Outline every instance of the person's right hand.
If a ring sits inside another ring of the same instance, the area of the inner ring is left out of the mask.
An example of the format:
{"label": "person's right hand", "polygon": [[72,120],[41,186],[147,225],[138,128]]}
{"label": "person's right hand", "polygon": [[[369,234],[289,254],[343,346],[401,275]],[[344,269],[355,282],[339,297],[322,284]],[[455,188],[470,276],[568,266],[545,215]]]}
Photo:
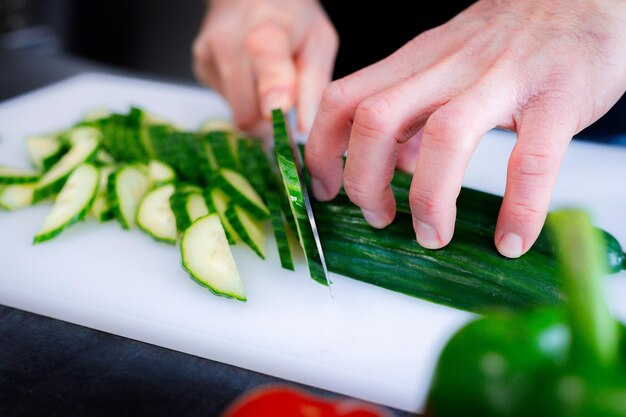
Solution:
{"label": "person's right hand", "polygon": [[298,130],[304,131],[310,128],[323,91],[330,81],[338,44],[338,38],[334,28],[317,0],[212,0],[201,29],[193,45],[194,71],[197,78],[224,96],[231,107],[235,124],[239,129],[263,136],[268,134],[270,126],[271,110],[276,107],[286,110],[295,105],[298,109]]}

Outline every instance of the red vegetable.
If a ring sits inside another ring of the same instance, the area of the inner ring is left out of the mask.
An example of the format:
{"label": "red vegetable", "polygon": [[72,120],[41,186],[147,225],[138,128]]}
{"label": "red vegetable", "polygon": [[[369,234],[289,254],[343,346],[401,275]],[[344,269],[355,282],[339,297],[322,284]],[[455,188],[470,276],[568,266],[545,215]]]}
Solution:
{"label": "red vegetable", "polygon": [[337,400],[314,396],[301,390],[286,386],[266,386],[254,390],[237,399],[224,413],[222,417],[336,417],[388,417],[387,413],[379,408],[359,401],[342,399]]}

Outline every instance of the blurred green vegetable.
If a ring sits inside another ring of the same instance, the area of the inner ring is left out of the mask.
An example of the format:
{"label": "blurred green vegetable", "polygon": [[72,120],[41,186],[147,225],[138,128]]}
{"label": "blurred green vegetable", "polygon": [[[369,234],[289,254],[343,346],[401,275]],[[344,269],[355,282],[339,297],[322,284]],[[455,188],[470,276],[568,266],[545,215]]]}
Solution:
{"label": "blurred green vegetable", "polygon": [[594,230],[587,214],[581,211],[565,210],[551,214],[548,223],[554,234],[560,260],[560,272],[567,301],[559,308],[544,309],[520,314],[496,314],[476,320],[459,331],[446,346],[438,362],[429,398],[429,416],[534,417],[611,417],[626,416],[626,329],[613,318],[604,301],[602,290],[602,279],[606,269],[600,236]]}

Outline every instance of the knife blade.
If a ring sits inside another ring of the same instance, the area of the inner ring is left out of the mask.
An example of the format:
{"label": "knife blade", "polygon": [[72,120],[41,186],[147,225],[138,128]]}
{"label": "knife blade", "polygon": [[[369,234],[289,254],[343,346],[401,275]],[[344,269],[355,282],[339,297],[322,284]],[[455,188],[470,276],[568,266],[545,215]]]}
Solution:
{"label": "knife blade", "polygon": [[329,278],[328,271],[323,252],[321,242],[312,207],[311,201],[305,179],[303,168],[303,160],[301,152],[294,135],[294,131],[292,126],[296,126],[297,117],[295,108],[291,108],[286,114],[285,123],[288,137],[293,153],[298,177],[302,191],[305,206],[312,231],[314,241],[318,251],[326,282],[332,298],[334,298],[332,290],[332,283]]}

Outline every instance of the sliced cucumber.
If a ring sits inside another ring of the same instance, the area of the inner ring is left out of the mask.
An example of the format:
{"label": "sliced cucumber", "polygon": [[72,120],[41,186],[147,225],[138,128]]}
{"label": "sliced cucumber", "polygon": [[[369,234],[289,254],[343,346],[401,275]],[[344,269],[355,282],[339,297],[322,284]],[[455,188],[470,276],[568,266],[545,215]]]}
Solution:
{"label": "sliced cucumber", "polygon": [[174,182],[176,179],[176,174],[172,167],[160,161],[156,160],[151,160],[149,164],[149,173],[153,188],[156,187]]}
{"label": "sliced cucumber", "polygon": [[80,165],[94,158],[98,149],[101,136],[99,130],[89,127],[80,127],[74,129],[68,133],[68,140],[71,146],[68,152],[40,179],[34,192],[33,201],[37,202],[57,193],[63,186],[68,177],[73,170]]}
{"label": "sliced cucumber", "polygon": [[220,131],[215,131],[213,132],[209,132],[206,136],[210,144],[211,149],[218,166],[224,168],[228,168],[234,170],[239,170],[240,167],[236,153],[236,139],[232,133]]}
{"label": "sliced cucumber", "polygon": [[191,278],[217,295],[242,301],[246,301],[245,293],[242,280],[240,276],[234,259],[232,255],[220,217],[216,214],[210,214],[195,221],[184,233],[181,242],[181,249],[183,266]]}
{"label": "sliced cucumber", "polygon": [[190,185],[177,186],[174,193],[170,198],[170,206],[176,219],[177,228],[180,232],[184,232],[197,218],[202,217],[210,213],[203,195],[202,189],[196,186]]}
{"label": "sliced cucumber", "polygon": [[220,185],[223,189],[234,202],[247,210],[252,215],[261,220],[265,219],[269,217],[269,210],[259,195],[246,179],[241,174],[229,169],[223,168],[219,170],[220,181]]}
{"label": "sliced cucumber", "polygon": [[243,242],[247,244],[257,255],[263,259],[265,259],[265,247],[266,239],[263,222],[258,220],[252,216],[244,209],[237,205],[230,205],[227,209],[225,214],[229,222],[235,230]]}
{"label": "sliced cucumber", "polygon": [[8,210],[10,211],[29,206],[32,204],[33,194],[35,188],[35,184],[14,184],[16,185],[0,186],[0,209]]}
{"label": "sliced cucumber", "polygon": [[186,203],[186,210],[192,223],[199,218],[208,215],[209,211],[204,198],[201,193],[192,193],[188,195]]}
{"label": "sliced cucumber", "polygon": [[114,169],[112,166],[108,166],[100,168],[100,178],[98,192],[91,209],[91,215],[99,221],[104,222],[115,218],[115,215],[110,203],[108,196],[108,190],[107,186],[110,175],[113,173]]}
{"label": "sliced cucumber", "polygon": [[206,204],[210,207],[210,211],[216,211],[223,224],[228,241],[231,244],[235,244],[241,239],[229,221],[226,215],[226,211],[230,202],[229,198],[220,188],[215,188],[210,191],[210,198],[211,204]]}
{"label": "sliced cucumber", "polygon": [[108,152],[103,149],[99,149],[99,150],[96,155],[95,160],[97,164],[104,165],[111,165],[115,163],[116,162],[114,158]]}
{"label": "sliced cucumber", "polygon": [[82,122],[92,122],[100,120],[108,117],[112,114],[109,110],[102,108],[97,108],[91,110],[86,113],[85,114],[82,119]]}
{"label": "sliced cucumber", "polygon": [[26,169],[17,168],[5,166],[0,166],[0,185],[23,184],[28,184],[37,182],[41,176],[39,172],[34,171]]}
{"label": "sliced cucumber", "polygon": [[183,232],[190,226],[192,222],[188,214],[187,207],[187,202],[188,196],[192,192],[186,191],[184,187],[178,187],[172,195],[169,200],[170,206],[176,220],[177,229],[181,232]]}
{"label": "sliced cucumber", "polygon": [[[269,185],[270,178],[273,186],[275,183],[274,178],[274,173],[271,169],[261,140],[246,138],[240,138],[238,144],[238,152],[242,167],[241,173],[248,181],[257,193],[266,201],[266,196]],[[265,172],[266,168],[268,172]]]}
{"label": "sliced cucumber", "polygon": [[175,245],[177,237],[176,220],[172,211],[169,200],[175,190],[174,184],[166,184],[154,189],[146,194],[142,200],[138,208],[136,220],[138,227],[159,241]]}
{"label": "sliced cucumber", "polygon": [[108,186],[108,198],[115,215],[123,228],[128,229],[132,228],[135,224],[137,209],[143,197],[147,192],[150,186],[150,182],[149,177],[144,166],[137,164],[132,164],[121,167],[109,177]]}
{"label": "sliced cucumber", "polygon": [[318,250],[313,235],[313,230],[305,204],[304,195],[298,174],[295,162],[295,156],[288,137],[283,113],[279,108],[272,112],[273,117],[275,149],[276,157],[286,193],[289,197],[289,202],[292,214],[295,220],[299,240],[304,252],[311,278],[324,285],[328,285],[325,272],[321,260],[321,255]]}
{"label": "sliced cucumber", "polygon": [[58,235],[72,225],[84,219],[89,212],[97,194],[99,183],[99,171],[94,165],[86,163],[81,165],[74,170],[67,180],[58,196],[48,217],[46,218],[42,227],[34,239],[35,244],[44,242],[53,238]]}
{"label": "sliced cucumber", "polygon": [[280,200],[281,196],[277,191],[273,190],[267,194],[268,206],[270,210],[270,218],[273,229],[279,255],[281,266],[285,269],[293,271],[295,270],[289,242],[287,232],[287,224],[282,209]]}
{"label": "sliced cucumber", "polygon": [[234,128],[233,124],[229,120],[223,119],[209,119],[202,124],[200,130],[202,132],[210,132],[217,131],[230,132],[234,132]]}
{"label": "sliced cucumber", "polygon": [[46,135],[44,136],[33,136],[26,138],[26,144],[28,153],[33,167],[38,170],[47,171],[60,159],[67,150],[67,149],[62,143],[56,135]]}

